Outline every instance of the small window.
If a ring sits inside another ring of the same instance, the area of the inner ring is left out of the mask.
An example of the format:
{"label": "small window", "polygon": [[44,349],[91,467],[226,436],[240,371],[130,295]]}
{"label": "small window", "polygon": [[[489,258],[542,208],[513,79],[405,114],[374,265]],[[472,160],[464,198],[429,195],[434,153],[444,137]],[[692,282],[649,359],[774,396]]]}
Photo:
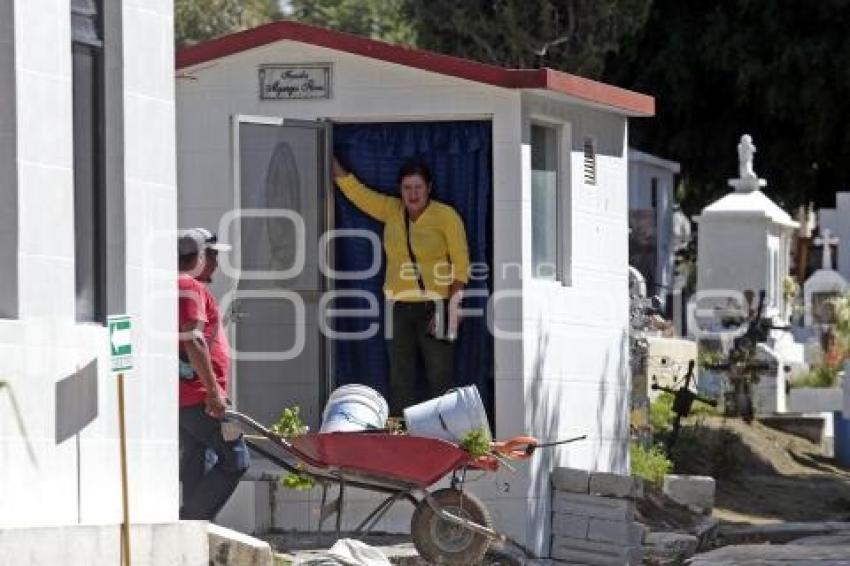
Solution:
{"label": "small window", "polygon": [[0,44],[0,78],[0,126],[0,318],[16,319],[19,315],[18,261],[19,239],[18,161],[17,156],[17,121],[15,56],[14,2],[0,2]]}
{"label": "small window", "polygon": [[559,202],[558,179],[558,149],[557,136],[558,132],[555,128],[532,124],[531,128],[532,228],[532,276],[537,279],[559,280],[560,266],[558,247],[559,224],[558,219]]}
{"label": "small window", "polygon": [[596,154],[596,149],[594,140],[591,138],[585,138],[583,147],[584,151],[583,167],[585,184],[590,185],[596,185],[597,181]]}
{"label": "small window", "polygon": [[106,252],[104,235],[106,222],[105,199],[105,152],[103,137],[105,126],[103,48],[101,19],[102,11],[102,0],[73,0],[71,4],[72,36],[72,81],[75,255],[76,319],[82,321],[101,321],[105,319]]}

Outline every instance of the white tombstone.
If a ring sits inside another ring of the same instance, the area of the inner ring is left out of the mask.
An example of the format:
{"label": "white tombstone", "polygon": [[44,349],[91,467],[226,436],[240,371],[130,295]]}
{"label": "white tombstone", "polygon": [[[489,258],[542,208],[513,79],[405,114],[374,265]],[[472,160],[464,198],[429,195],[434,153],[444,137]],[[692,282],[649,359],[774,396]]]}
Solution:
{"label": "white tombstone", "polygon": [[848,289],[847,280],[838,272],[832,268],[831,246],[839,242],[837,238],[831,236],[830,228],[821,227],[821,237],[815,238],[814,243],[823,246],[822,267],[813,273],[805,282],[803,287],[804,299],[804,322],[807,326],[832,324],[832,310],[829,303],[831,299],[842,296]]}
{"label": "white tombstone", "polygon": [[755,388],[754,403],[755,413],[760,415],[786,412],[786,400],[785,389],[786,377],[784,361],[774,349],[764,344],[759,344],[756,355],[756,361],[769,364],[775,371],[762,373]]}
{"label": "white tombstone", "polygon": [[786,312],[783,293],[783,282],[790,270],[790,247],[794,232],[800,225],[760,190],[768,184],[756,174],[753,167],[753,156],[756,150],[751,137],[745,134],[738,145],[739,177],[728,181],[734,191],[706,207],[695,220],[699,223],[698,258],[698,290],[701,296],[712,294],[723,300],[722,294],[740,293],[750,289],[757,295],[760,290],[766,290],[764,317],[778,317]]}
{"label": "white tombstone", "polygon": [[850,281],[850,192],[837,192],[836,197],[836,207],[832,209],[819,209],[818,214],[819,225],[823,229],[827,229],[839,238],[837,264],[833,268],[840,273],[844,279]]}

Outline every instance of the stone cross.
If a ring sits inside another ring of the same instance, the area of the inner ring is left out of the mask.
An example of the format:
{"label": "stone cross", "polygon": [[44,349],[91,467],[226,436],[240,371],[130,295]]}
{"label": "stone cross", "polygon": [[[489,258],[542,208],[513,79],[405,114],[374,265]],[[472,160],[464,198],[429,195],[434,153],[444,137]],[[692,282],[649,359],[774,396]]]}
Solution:
{"label": "stone cross", "polygon": [[831,246],[839,244],[839,239],[836,237],[832,237],[829,229],[824,227],[821,231],[821,236],[814,239],[814,244],[823,246],[822,269],[827,270],[832,270],[832,263]]}
{"label": "stone cross", "polygon": [[752,142],[752,137],[747,134],[743,134],[737,147],[739,160],[739,178],[745,180],[751,180],[759,178],[754,171],[753,162],[754,155],[756,148]]}
{"label": "stone cross", "polygon": [[840,239],[837,257],[833,258],[838,262],[834,267],[846,280],[850,281],[850,192],[845,191],[836,193],[836,208],[827,209],[823,208],[818,211],[818,225],[824,228],[829,228],[831,233]]}

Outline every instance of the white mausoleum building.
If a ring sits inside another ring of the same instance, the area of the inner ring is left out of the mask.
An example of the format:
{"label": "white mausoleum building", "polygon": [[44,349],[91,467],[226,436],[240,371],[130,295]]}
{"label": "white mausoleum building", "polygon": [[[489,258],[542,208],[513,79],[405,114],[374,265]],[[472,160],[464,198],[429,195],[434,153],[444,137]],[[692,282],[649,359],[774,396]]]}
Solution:
{"label": "white mausoleum building", "polygon": [[666,307],[667,298],[673,292],[674,266],[674,222],[676,177],[680,171],[680,164],[634,149],[629,149],[629,166],[628,183],[631,243],[635,247],[630,250],[631,265],[641,271],[647,281],[647,292],[650,296],[657,295]]}
{"label": "white mausoleum building", "polygon": [[176,220],[172,2],[81,0],[38,1],[4,0],[0,2],[0,564],[118,564],[122,505],[116,377],[110,373],[107,314],[131,313],[134,368],[125,376],[129,516],[133,526],[133,564],[206,563],[206,532],[202,525],[178,524],[177,345],[175,338]]}
{"label": "white mausoleum building", "polygon": [[[435,190],[464,214],[468,236],[491,274],[487,286],[496,338],[485,348],[481,375],[462,376],[489,392],[491,421],[497,439],[527,433],[548,441],[587,433],[588,440],[541,452],[514,473],[500,472],[468,486],[483,497],[499,528],[540,555],[548,552],[549,470],[561,465],[626,473],[628,469],[628,218],[628,118],[654,115],[653,98],[550,69],[507,69],[401,47],[291,22],[278,22],[185,49],[177,55],[177,126],[179,226],[208,226],[236,245],[232,270],[218,278],[215,289],[220,296],[238,297],[230,332],[237,349],[250,354],[235,364],[236,408],[268,422],[285,406],[298,403],[311,426],[317,426],[325,396],[349,370],[346,380],[368,383],[372,372],[351,370],[343,343],[321,336],[315,319],[322,294],[337,284],[317,271],[318,239],[349,214],[329,181],[330,146],[353,155],[380,136],[408,138],[416,152],[425,147],[418,136],[441,123],[449,131],[483,128],[471,151],[483,164],[476,174],[482,205],[469,206]],[[269,506],[269,488],[245,481],[227,517],[244,528],[316,528],[318,495],[275,492],[276,504]],[[302,353],[296,359],[259,361],[247,359],[274,343],[287,350],[295,341],[292,308],[253,300],[239,291],[273,288],[246,275],[250,262],[287,268],[300,261],[304,269],[279,287],[303,299],[307,332]],[[271,223],[252,232],[249,222],[233,221],[233,208],[290,209],[300,212],[307,234],[303,261],[292,257],[293,236],[275,243]],[[411,509],[399,508],[380,525],[389,530],[406,530]],[[380,174],[385,164],[379,160],[351,168],[359,175]],[[345,145],[356,130],[363,144]],[[269,468],[260,459],[253,473]],[[472,316],[463,325],[477,324]]]}
{"label": "white mausoleum building", "polygon": [[739,178],[728,181],[733,191],[705,208],[695,220],[699,224],[697,290],[702,294],[719,294],[729,291],[740,293],[750,290],[757,296],[762,289],[766,293],[764,317],[781,316],[785,311],[785,300],[783,296],[783,282],[790,270],[790,247],[794,231],[799,224],[760,190],[767,182],[763,179],[759,179],[752,170],[752,154],[755,150],[745,134],[738,147],[741,169]]}

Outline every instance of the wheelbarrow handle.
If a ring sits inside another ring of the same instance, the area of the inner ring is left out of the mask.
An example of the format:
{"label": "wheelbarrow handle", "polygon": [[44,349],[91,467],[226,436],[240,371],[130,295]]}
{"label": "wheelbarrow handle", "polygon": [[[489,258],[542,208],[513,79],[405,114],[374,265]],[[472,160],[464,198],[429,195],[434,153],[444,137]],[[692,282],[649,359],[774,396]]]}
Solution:
{"label": "wheelbarrow handle", "polygon": [[579,436],[563,440],[545,443],[537,443],[533,445],[529,444],[526,449],[527,457],[530,457],[536,449],[541,448],[545,448],[573,442],[586,439],[588,435]]}
{"label": "wheelbarrow handle", "polygon": [[520,436],[501,442],[494,442],[492,446],[493,451],[501,455],[514,460],[526,459],[530,457],[539,442],[535,437]]}

